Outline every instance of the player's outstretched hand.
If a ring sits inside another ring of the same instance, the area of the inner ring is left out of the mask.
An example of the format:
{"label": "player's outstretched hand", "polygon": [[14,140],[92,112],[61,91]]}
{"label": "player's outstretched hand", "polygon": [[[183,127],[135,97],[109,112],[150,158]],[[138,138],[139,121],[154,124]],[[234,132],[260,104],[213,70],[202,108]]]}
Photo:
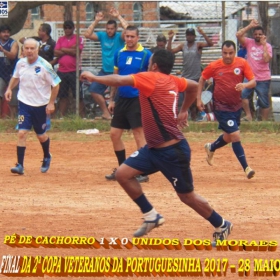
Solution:
{"label": "player's outstretched hand", "polygon": [[241,91],[246,88],[246,87],[245,83],[238,83],[237,85],[236,83],[235,90],[237,91]]}
{"label": "player's outstretched hand", "polygon": [[12,95],[12,90],[8,89],[7,89],[4,95],[6,100],[9,101],[11,101]]}
{"label": "player's outstretched hand", "polygon": [[109,10],[109,14],[113,16],[114,17],[118,17],[119,15],[119,11],[117,10],[113,7]]}
{"label": "player's outstretched hand", "polygon": [[205,107],[201,99],[197,99],[196,102],[197,109],[200,111],[204,111]]}
{"label": "player's outstretched hand", "polygon": [[94,81],[94,77],[96,77],[89,71],[85,71],[81,73],[80,78],[81,81],[87,81],[92,82]]}
{"label": "player's outstretched hand", "polygon": [[55,107],[54,102],[49,102],[49,104],[47,104],[46,109],[46,114],[48,115],[52,114],[55,110]]}
{"label": "player's outstretched hand", "polygon": [[96,14],[95,19],[95,20],[99,22],[99,21],[103,20],[104,16],[103,12],[101,11],[100,11]]}

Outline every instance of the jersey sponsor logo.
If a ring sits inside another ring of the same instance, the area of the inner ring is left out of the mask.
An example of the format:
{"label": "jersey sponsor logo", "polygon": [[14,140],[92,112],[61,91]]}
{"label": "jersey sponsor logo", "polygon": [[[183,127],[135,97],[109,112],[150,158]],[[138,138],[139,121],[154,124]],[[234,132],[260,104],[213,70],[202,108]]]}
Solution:
{"label": "jersey sponsor logo", "polygon": [[24,121],[24,115],[18,115],[18,124],[22,124]]}
{"label": "jersey sponsor logo", "polygon": [[49,50],[50,49],[50,45],[45,45],[43,48],[43,49],[45,52]]}
{"label": "jersey sponsor logo", "polygon": [[132,56],[128,56],[126,60],[126,65],[131,65],[132,63],[133,57]]}
{"label": "jersey sponsor logo", "polygon": [[240,68],[235,68],[234,70],[234,74],[237,75],[239,75],[241,72]]}
{"label": "jersey sponsor logo", "polygon": [[234,121],[232,120],[228,120],[227,125],[230,127],[234,126]]}
{"label": "jersey sponsor logo", "polygon": [[129,156],[131,157],[137,157],[139,155],[139,151],[136,151]]}
{"label": "jersey sponsor logo", "polygon": [[40,71],[41,73],[41,67],[37,66],[35,68],[35,72],[37,75]]}

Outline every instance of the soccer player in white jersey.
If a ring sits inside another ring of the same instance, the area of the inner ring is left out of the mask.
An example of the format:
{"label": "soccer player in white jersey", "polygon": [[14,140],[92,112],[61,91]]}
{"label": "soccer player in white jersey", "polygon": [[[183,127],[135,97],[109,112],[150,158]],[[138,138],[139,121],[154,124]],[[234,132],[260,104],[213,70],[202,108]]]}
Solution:
{"label": "soccer player in white jersey", "polygon": [[50,144],[50,140],[46,132],[46,125],[47,115],[48,115],[54,112],[55,108],[54,102],[58,93],[60,80],[56,73],[48,62],[38,55],[39,47],[39,43],[35,40],[31,38],[24,41],[24,52],[26,56],[18,61],[8,87],[5,93],[5,97],[9,101],[12,95],[12,89],[19,83],[18,99],[19,103],[18,120],[18,128],[17,157],[18,161],[15,167],[11,168],[11,172],[21,175],[24,174],[24,157],[26,146],[27,133],[33,128],[42,147],[43,151],[43,162],[41,168],[41,172],[44,173],[48,171],[51,161],[51,155],[49,151]]}

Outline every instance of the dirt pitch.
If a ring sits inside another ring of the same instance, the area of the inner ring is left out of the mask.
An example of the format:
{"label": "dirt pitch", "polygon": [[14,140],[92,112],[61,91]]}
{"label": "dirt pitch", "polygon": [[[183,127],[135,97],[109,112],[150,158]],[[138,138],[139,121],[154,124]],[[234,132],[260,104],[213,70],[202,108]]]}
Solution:
{"label": "dirt pitch", "polygon": [[[103,178],[117,165],[108,133],[97,135],[80,135],[73,133],[50,133],[53,159],[51,167],[47,174],[40,173],[42,150],[33,133],[28,137],[25,164],[25,176],[12,175],[9,169],[16,163],[16,135],[2,133],[0,140],[0,177],[1,187],[0,216],[1,240],[0,249],[1,255],[40,256],[77,256],[144,257],[171,257],[200,258],[203,264],[206,258],[228,258],[229,263],[238,266],[239,260],[248,258],[251,262],[251,273],[247,279],[272,279],[272,277],[253,276],[253,258],[272,259],[279,259],[279,245],[276,252],[257,252],[233,251],[221,252],[215,249],[211,251],[161,250],[141,250],[134,248],[130,250],[103,249],[42,248],[13,248],[4,244],[4,237],[11,234],[39,236],[92,236],[99,240],[104,237],[108,240],[112,237],[132,239],[132,234],[142,222],[142,216],[136,205],[131,201],[116,182],[108,182]],[[196,192],[205,197],[215,210],[234,223],[234,229],[229,239],[256,241],[263,240],[280,242],[280,191],[279,174],[280,160],[279,153],[280,147],[279,136],[270,134],[244,134],[242,139],[248,162],[256,171],[256,177],[248,181],[230,147],[225,147],[215,153],[215,166],[209,167],[205,160],[204,143],[215,139],[218,134],[204,133],[191,133],[186,134],[192,150],[192,168]],[[186,239],[212,239],[213,227],[189,208],[181,203],[167,180],[160,174],[150,175],[150,181],[142,185],[145,193],[158,211],[165,217],[166,221],[163,226],[151,232],[148,237],[178,239],[182,242]],[[124,139],[128,155],[134,151],[135,145],[131,135],[127,134]],[[232,274],[228,268],[226,277],[219,277],[219,279],[239,279],[237,272]],[[75,279],[92,279],[95,277],[75,277]],[[168,279],[181,279],[178,277],[168,277]],[[134,277],[142,280],[148,277]],[[0,274],[0,279],[8,277]],[[32,277],[32,279],[41,279],[41,277]],[[23,277],[12,277],[17,280]],[[199,279],[209,279],[204,276]],[[45,274],[45,278],[51,277]]]}

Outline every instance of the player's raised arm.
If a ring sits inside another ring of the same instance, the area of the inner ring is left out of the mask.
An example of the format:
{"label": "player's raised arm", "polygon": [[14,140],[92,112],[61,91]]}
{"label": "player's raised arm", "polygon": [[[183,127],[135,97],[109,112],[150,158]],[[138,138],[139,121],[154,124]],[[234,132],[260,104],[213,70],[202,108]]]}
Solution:
{"label": "player's raised arm", "polygon": [[134,85],[134,81],[131,75],[126,75],[124,76],[115,74],[103,76],[96,76],[91,73],[92,72],[86,71],[81,74],[80,79],[81,81],[85,81],[94,82],[94,81],[110,86],[123,86],[127,85],[132,86]]}

